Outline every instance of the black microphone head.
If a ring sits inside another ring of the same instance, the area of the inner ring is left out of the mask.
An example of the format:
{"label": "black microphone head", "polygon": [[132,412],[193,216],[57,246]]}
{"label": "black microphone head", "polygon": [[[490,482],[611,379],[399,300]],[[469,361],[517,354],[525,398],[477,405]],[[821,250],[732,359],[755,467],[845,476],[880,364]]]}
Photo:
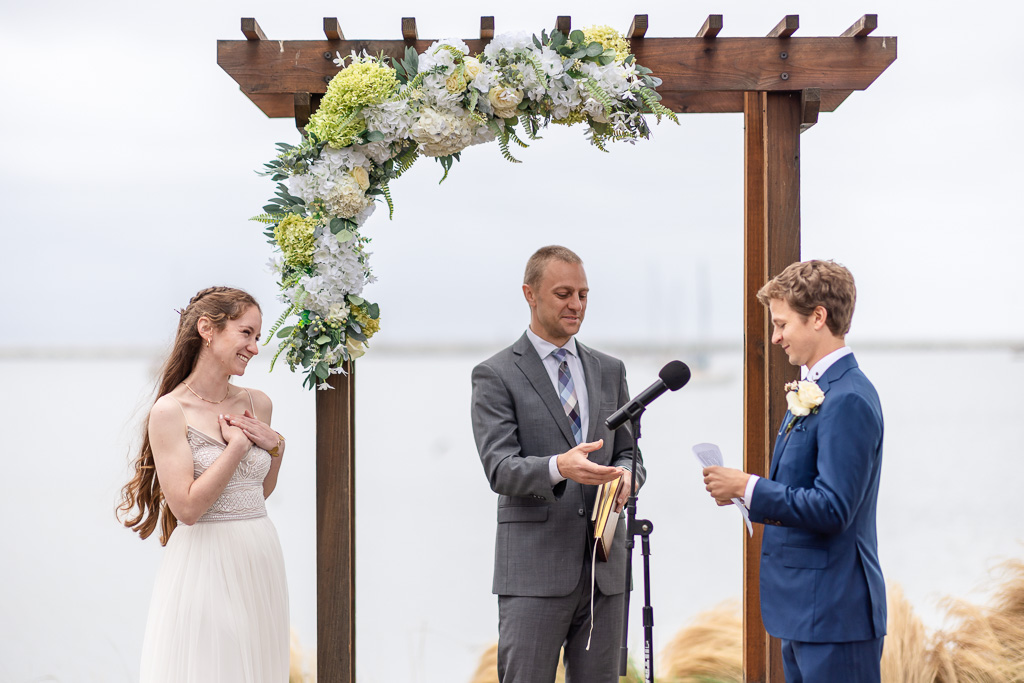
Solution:
{"label": "black microphone head", "polygon": [[685,385],[691,379],[691,372],[688,366],[684,363],[677,360],[673,360],[664,366],[659,373],[659,377],[671,391],[676,391]]}

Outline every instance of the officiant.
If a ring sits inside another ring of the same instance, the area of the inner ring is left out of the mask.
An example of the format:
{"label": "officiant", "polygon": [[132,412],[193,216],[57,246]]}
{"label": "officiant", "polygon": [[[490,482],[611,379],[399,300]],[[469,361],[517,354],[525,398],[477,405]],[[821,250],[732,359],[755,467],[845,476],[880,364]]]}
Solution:
{"label": "officiant", "polygon": [[[585,316],[589,287],[581,258],[563,246],[540,248],[527,262],[522,290],[530,311],[530,324],[518,341],[475,367],[472,374],[472,424],[480,459],[492,490],[498,494],[493,593],[498,594],[499,618],[498,673],[501,683],[553,683],[563,644],[567,683],[617,683],[619,650],[623,622],[625,570],[625,521],[619,517],[610,555],[606,563],[594,558],[590,515],[597,484],[622,479],[615,512],[625,504],[631,483],[632,440],[625,430],[611,432],[603,421],[629,400],[623,362],[584,345],[575,338]],[[642,484],[646,472],[637,458],[636,484]],[[591,591],[592,570],[595,579],[593,601]]]}

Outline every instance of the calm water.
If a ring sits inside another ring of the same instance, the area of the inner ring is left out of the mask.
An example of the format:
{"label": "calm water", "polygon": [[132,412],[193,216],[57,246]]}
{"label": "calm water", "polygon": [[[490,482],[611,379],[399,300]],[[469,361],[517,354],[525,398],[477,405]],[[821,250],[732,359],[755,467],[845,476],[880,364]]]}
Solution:
{"label": "calm water", "polygon": [[[135,682],[148,600],[162,549],[155,540],[144,542],[117,525],[112,512],[126,472],[127,453],[150,402],[155,360],[41,360],[0,358],[0,419],[6,475],[0,479],[4,548],[0,565],[0,682],[46,681]],[[481,652],[496,639],[497,610],[490,588],[495,504],[474,449],[468,415],[471,366],[490,352],[444,355],[380,352],[359,361],[357,500],[357,658],[359,682],[457,683],[469,679]],[[946,594],[982,599],[977,590],[999,558],[1024,556],[1017,490],[1024,479],[1024,397],[1024,356],[1006,351],[861,351],[857,357],[881,394],[886,421],[885,456],[879,510],[880,555],[888,583],[899,582],[928,627],[940,625],[939,599]],[[639,514],[652,520],[652,585],[657,648],[697,613],[741,594],[741,528],[735,509],[719,509],[706,497],[690,447],[705,440],[719,443],[731,465],[741,464],[742,368],[739,352],[711,354],[704,369],[681,391],[662,397],[645,415],[643,446],[650,479],[639,500]],[[279,487],[267,505],[285,546],[293,623],[304,646],[315,647],[314,400],[286,370],[268,376],[262,355],[242,383],[264,389],[275,400],[275,427],[289,437],[289,448]],[[620,354],[626,362],[634,393],[649,385],[668,356]],[[634,593],[630,651],[641,657],[640,591]],[[396,399],[392,386],[397,382],[406,388]]]}

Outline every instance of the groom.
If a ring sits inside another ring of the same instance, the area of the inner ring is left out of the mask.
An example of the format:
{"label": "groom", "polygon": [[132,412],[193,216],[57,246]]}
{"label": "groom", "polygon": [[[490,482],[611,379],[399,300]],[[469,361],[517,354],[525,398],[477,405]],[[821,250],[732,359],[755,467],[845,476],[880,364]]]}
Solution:
{"label": "groom", "polygon": [[[589,290],[581,258],[565,247],[551,246],[538,250],[527,263],[522,291],[530,309],[530,325],[517,342],[475,367],[472,374],[472,424],[480,459],[491,487],[498,495],[493,592],[498,595],[499,617],[498,673],[501,683],[553,683],[562,646],[568,683],[617,683],[619,650],[623,622],[625,571],[625,528],[617,516],[608,522],[618,524],[608,561],[594,564],[589,520],[597,484],[621,478],[622,485],[615,509],[619,513],[630,489],[632,440],[624,429],[613,433],[603,422],[629,399],[623,362],[578,343],[575,336],[584,318]],[[636,477],[638,486],[643,483],[644,469],[638,456]]]}
{"label": "groom", "polygon": [[773,327],[772,343],[781,345],[792,364],[804,367],[806,381],[797,388],[787,385],[789,410],[779,429],[767,479],[732,469],[711,466],[703,471],[706,488],[721,506],[742,497],[750,512],[751,521],[765,523],[760,572],[761,612],[766,631],[781,639],[786,683],[878,683],[886,620],[885,589],[877,552],[876,509],[882,456],[883,420],[878,395],[845,343],[857,296],[851,272],[832,261],[808,261],[791,265],[757,292],[758,300],[769,308]]}

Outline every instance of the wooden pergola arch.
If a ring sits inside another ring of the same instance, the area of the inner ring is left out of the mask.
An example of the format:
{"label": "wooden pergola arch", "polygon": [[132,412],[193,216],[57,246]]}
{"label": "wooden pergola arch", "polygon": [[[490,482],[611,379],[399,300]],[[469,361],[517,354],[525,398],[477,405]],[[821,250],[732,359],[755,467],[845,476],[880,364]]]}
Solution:
{"label": "wooden pergola arch", "polygon": [[[799,376],[780,350],[771,348],[769,319],[754,295],[763,283],[800,257],[800,133],[817,123],[820,112],[833,112],[853,91],[866,89],[897,57],[897,38],[869,36],[877,26],[877,15],[867,14],[837,37],[795,37],[800,18],[788,14],[764,37],[718,37],[723,25],[722,15],[710,15],[693,38],[647,37],[648,15],[636,15],[626,34],[637,60],[664,81],[658,89],[664,105],[679,113],[743,113],[744,117],[744,469],[767,476],[775,427],[786,411],[783,384]],[[355,683],[355,366],[347,363],[348,374],[330,377],[335,391],[317,392],[317,560],[318,680],[322,683]],[[293,118],[301,131],[339,68],[332,63],[336,53],[365,52],[400,58],[408,45],[423,53],[434,41],[419,38],[414,17],[401,19],[402,40],[353,40],[345,37],[336,18],[323,18],[324,40],[282,41],[268,39],[252,17],[240,20],[245,40],[218,40],[218,63],[239,85],[241,89],[269,118]],[[758,524],[751,539],[743,532],[744,681],[774,683],[784,681],[777,641],[766,634],[760,617],[758,587],[761,529]],[[479,53],[494,35],[494,17],[481,17],[479,38],[465,40],[472,53]],[[569,33],[571,17],[558,16],[554,28]]]}

